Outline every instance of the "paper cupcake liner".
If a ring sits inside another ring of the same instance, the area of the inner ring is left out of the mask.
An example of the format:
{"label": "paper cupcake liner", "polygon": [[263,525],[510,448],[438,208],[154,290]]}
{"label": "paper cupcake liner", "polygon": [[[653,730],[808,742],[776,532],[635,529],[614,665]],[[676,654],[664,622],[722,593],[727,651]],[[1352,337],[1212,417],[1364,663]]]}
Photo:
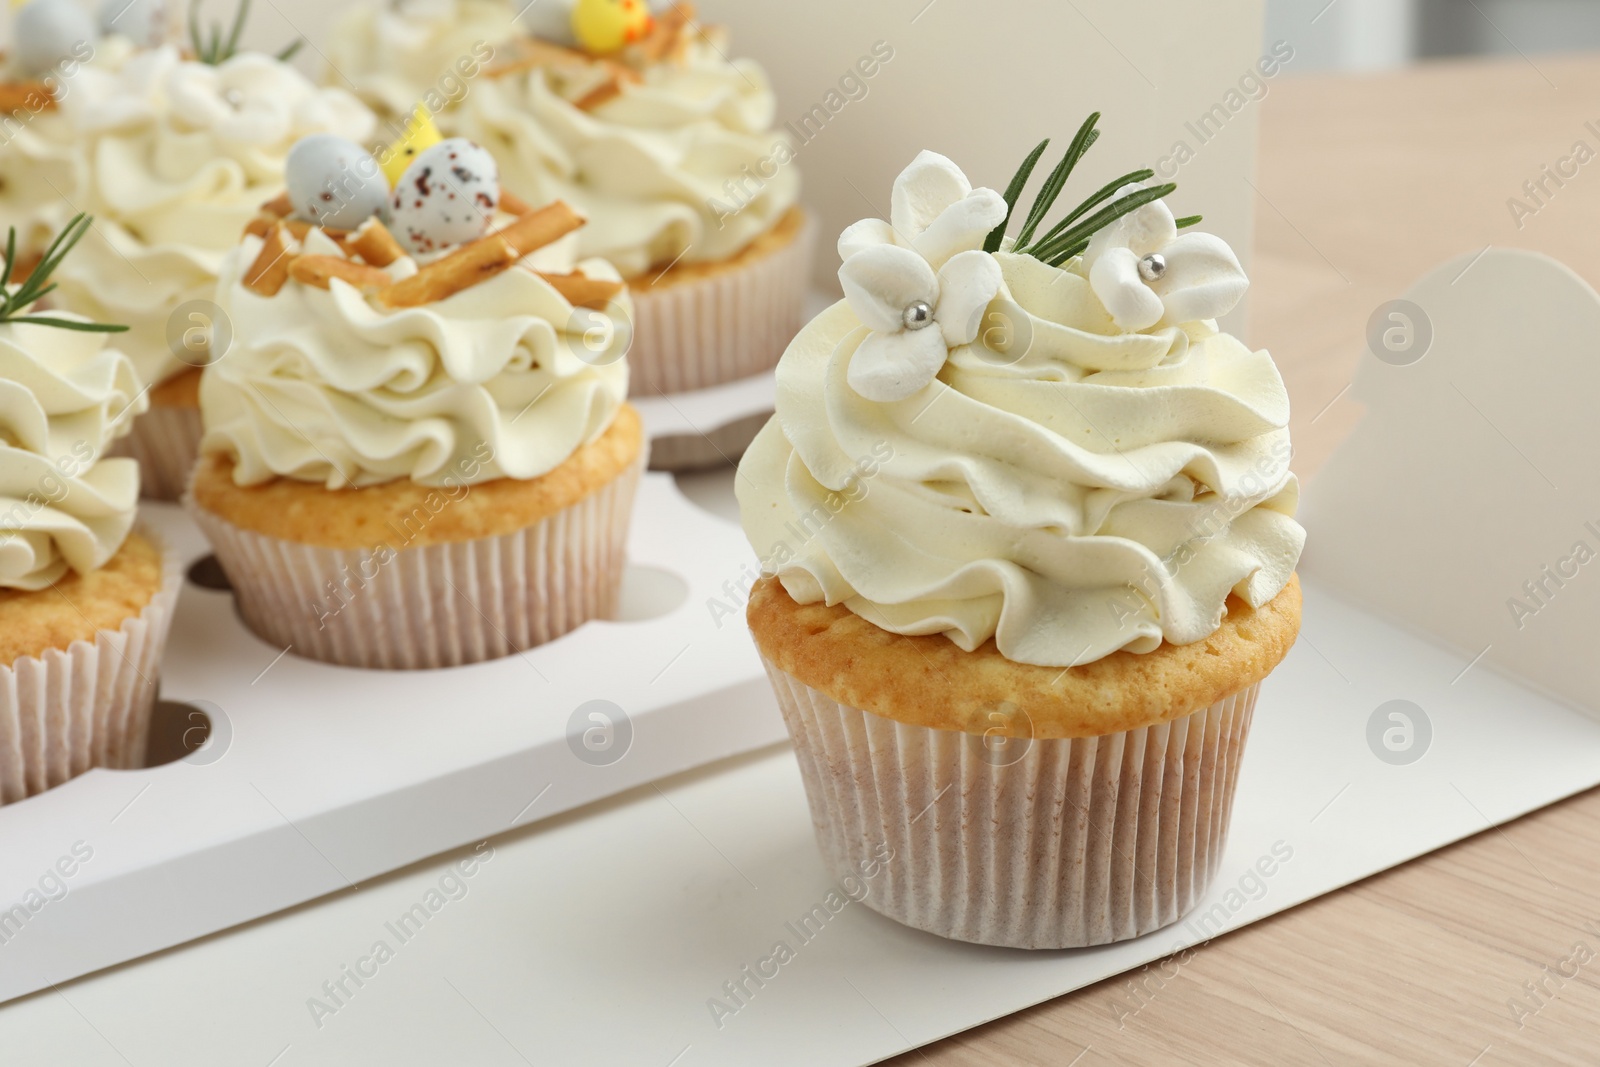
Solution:
{"label": "paper cupcake liner", "polygon": [[1090,946],[1133,938],[1178,921],[1202,898],[1216,872],[1225,845],[1238,770],[1260,683],[1207,708],[1168,723],[1088,739],[1010,740],[1001,748],[986,747],[983,736],[905,724],[840,704],[766,663],[795,747],[821,849],[835,876],[867,882],[869,907],[906,925],[952,939],[998,946],[1039,949]]}
{"label": "paper cupcake liner", "polygon": [[699,278],[652,286],[648,275],[629,285],[634,307],[634,341],[628,355],[631,372],[630,395],[639,396],[686,392],[744,378],[773,368],[804,322],[804,305],[808,287],[816,222],[808,215],[790,243],[742,265]]}
{"label": "paper cupcake liner", "polygon": [[151,407],[146,413],[137,417],[129,434],[115,443],[110,454],[131,457],[139,462],[141,470],[141,494],[144,498],[163,501],[176,501],[181,498],[198,457],[203,428],[199,409],[184,407]]}
{"label": "paper cupcake liner", "polygon": [[25,656],[0,669],[0,803],[10,803],[60,785],[94,767],[129,769],[143,766],[151,712],[158,694],[160,666],[184,574],[180,559],[157,536],[142,528],[138,531],[161,550],[162,585],[138,616],[127,619],[117,630],[101,629],[92,641],[78,640],[65,650],[49,649],[40,656]]}
{"label": "paper cupcake liner", "polygon": [[333,549],[287,541],[240,528],[198,506],[190,494],[184,502],[210,541],[232,585],[244,622],[265,641],[299,655],[345,666],[379,669],[436,669],[493,660],[551,641],[590,620],[615,614],[624,569],[628,525],[647,450],[641,450],[639,461],[597,492],[536,524],[507,535],[462,542],[409,547],[394,546],[386,563],[383,549]]}

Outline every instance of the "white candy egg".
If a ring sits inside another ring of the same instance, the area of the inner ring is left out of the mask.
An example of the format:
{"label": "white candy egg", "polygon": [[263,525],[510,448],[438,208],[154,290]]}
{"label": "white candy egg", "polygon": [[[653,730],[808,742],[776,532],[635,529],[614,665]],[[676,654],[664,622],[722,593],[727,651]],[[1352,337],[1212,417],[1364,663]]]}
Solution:
{"label": "white candy egg", "polygon": [[16,62],[25,74],[36,77],[47,75],[66,60],[83,60],[92,54],[92,45],[99,35],[95,19],[73,0],[33,0],[16,13],[13,28],[13,49]]}
{"label": "white candy egg", "polygon": [[389,198],[388,227],[413,255],[429,257],[484,236],[498,207],[500,191],[497,165],[489,151],[463,138],[449,138],[426,149],[410,164]]}
{"label": "white candy egg", "polygon": [[106,35],[119,34],[140,47],[155,47],[167,41],[169,30],[168,8],[165,0],[102,0],[99,12],[99,30]]}
{"label": "white candy egg", "polygon": [[535,0],[517,17],[516,22],[521,32],[555,44],[570,48],[575,48],[577,43],[572,27],[572,3],[567,0]]}
{"label": "white candy egg", "polygon": [[352,141],[336,135],[323,133],[307,136],[295,143],[286,158],[285,180],[296,217],[313,224],[335,229],[354,230],[370,217],[383,211],[388,195],[388,184],[376,162],[369,153]]}

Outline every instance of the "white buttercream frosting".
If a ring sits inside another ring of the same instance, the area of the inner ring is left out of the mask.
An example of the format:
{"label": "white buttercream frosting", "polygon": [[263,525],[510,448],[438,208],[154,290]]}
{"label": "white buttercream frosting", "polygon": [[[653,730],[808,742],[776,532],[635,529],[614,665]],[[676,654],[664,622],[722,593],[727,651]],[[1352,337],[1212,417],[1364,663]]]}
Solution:
{"label": "white buttercream frosting", "polygon": [[543,19],[555,19],[567,7],[558,0],[543,0],[514,23],[515,8],[489,0],[440,0],[388,9],[364,4],[343,21],[331,65],[377,105],[400,116],[431,94],[452,100],[437,120],[446,133],[468,137],[495,152],[505,187],[532,204],[564,199],[592,219],[579,236],[583,255],[607,258],[629,278],[671,263],[716,262],[734,256],[775,225],[799,199],[800,179],[785,135],[773,130],[776,102],[769,81],[758,63],[725,58],[725,49],[696,26],[685,31],[681,52],[648,65],[612,99],[584,110],[575,104],[605,79],[600,69],[545,66],[500,76],[477,75],[460,95],[440,90],[482,41],[494,49],[496,64],[514,57],[513,34],[539,31],[528,23],[536,8]]}
{"label": "white buttercream frosting", "polygon": [[[1131,332],[1119,326],[1098,295],[1082,258],[1056,269],[1028,255],[993,254],[1001,282],[976,331],[961,328],[925,376],[917,362],[914,387],[887,401],[869,399],[851,381],[858,355],[875,338],[895,337],[894,323],[865,321],[898,288],[887,276],[816,318],[794,341],[779,364],[776,415],[750,447],[736,483],[746,532],[765,565],[799,603],[839,603],[884,629],[903,634],[943,634],[968,651],[993,638],[1002,654],[1015,662],[1064,667],[1091,662],[1119,649],[1139,653],[1204,639],[1220,625],[1230,593],[1258,607],[1282,591],[1297,564],[1305,533],[1294,520],[1299,485],[1289,469],[1288,395],[1270,357],[1217,330],[1214,320],[1193,320]],[[961,207],[971,189],[945,159],[930,180],[895,197],[920,208],[922,231],[938,233],[936,261],[975,255],[992,220]],[[840,247],[848,257],[917,245],[916,232],[864,241],[875,228],[857,223]],[[869,367],[897,357],[881,340]],[[925,286],[906,284],[905,295],[923,300]],[[916,332],[941,335],[938,323]]]}
{"label": "white buttercream frosting", "polygon": [[484,64],[508,38],[528,30],[528,16],[556,9],[560,0],[536,0],[517,22],[518,9],[505,0],[403,0],[353,5],[341,14],[327,43],[327,83],[349,88],[385,117],[405,120],[430,91],[447,100],[458,100],[468,89],[468,82],[480,74]]}
{"label": "white buttercream frosting", "polygon": [[[70,113],[83,96],[103,97],[102,87],[113,80],[135,51],[134,46],[123,37],[111,37],[85,44],[94,52],[86,63],[68,62],[42,82],[58,106],[46,107],[42,96],[7,117],[0,140],[0,238],[9,228],[16,228],[22,253],[39,250],[53,234],[60,204],[80,199],[85,170],[78,149],[79,132]],[[0,64],[0,78],[8,82],[33,82],[8,61]]]}
{"label": "white buttercream frosting", "polygon": [[[0,324],[0,588],[42,590],[72,570],[83,574],[103,566],[119,550],[134,522],[139,494],[139,471],[135,459],[103,457],[113,440],[129,431],[133,417],[148,407],[129,359],[108,343],[107,335],[16,322]],[[65,312],[50,312],[52,317],[74,318]]]}
{"label": "white buttercream frosting", "polygon": [[[144,382],[158,382],[185,368],[168,337],[174,310],[187,301],[212,299],[223,258],[263,202],[282,192],[284,160],[297,139],[313,132],[332,132],[359,141],[371,136],[375,121],[365,106],[343,90],[318,88],[287,64],[261,54],[243,53],[214,66],[182,60],[171,46],[136,54],[114,76],[80,86],[62,105],[78,133],[88,163],[78,206],[96,215],[95,234],[85,240],[57,274],[60,302],[97,319],[130,325],[123,343]],[[193,325],[185,320],[177,334]]]}
{"label": "white buttercream frosting", "polygon": [[[625,293],[603,313],[574,308],[548,283],[522,264],[425,307],[388,311],[338,279],[326,290],[289,282],[275,297],[262,297],[240,283],[262,244],[250,237],[225,263],[218,296],[236,331],[230,354],[207,368],[200,388],[206,452],[231,456],[238,485],[256,485],[278,476],[325,484],[329,489],[374,485],[405,478],[423,485],[452,487],[505,477],[528,479],[544,474],[607,430],[627,395],[630,314]],[[589,277],[616,279],[618,274],[601,260],[576,264]],[[388,270],[397,279],[416,269],[404,258]],[[570,266],[545,259],[540,267],[560,271]],[[306,251],[335,252],[317,247],[314,233]]]}

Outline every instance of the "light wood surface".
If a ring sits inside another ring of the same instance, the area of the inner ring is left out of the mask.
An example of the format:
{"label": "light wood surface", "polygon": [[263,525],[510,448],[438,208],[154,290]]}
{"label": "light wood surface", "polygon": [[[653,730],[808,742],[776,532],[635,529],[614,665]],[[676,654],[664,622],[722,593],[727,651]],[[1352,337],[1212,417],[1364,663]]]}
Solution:
{"label": "light wood surface", "polygon": [[[898,1067],[1043,1064],[1445,1065],[1600,1064],[1600,795],[1597,789],[1210,943],[1175,971],[1171,962],[1102,983],[891,1061]],[[1493,245],[1546,251],[1600,287],[1600,157],[1535,204],[1521,188],[1583,141],[1600,153],[1600,56],[1442,63],[1381,76],[1281,78],[1263,102],[1252,341],[1274,352],[1296,408],[1292,427],[1301,475],[1313,475],[1360,415],[1344,390],[1354,373],[1371,311],[1441,261]],[[1518,197],[1539,209],[1518,227],[1506,201]]]}

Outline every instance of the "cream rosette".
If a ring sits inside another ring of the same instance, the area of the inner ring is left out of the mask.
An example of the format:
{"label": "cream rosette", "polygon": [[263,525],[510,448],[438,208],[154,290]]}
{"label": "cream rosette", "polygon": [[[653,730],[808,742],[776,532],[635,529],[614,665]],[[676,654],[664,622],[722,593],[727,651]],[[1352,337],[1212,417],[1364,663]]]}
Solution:
{"label": "cream rosette", "polygon": [[[134,53],[134,46],[120,35],[94,41],[88,61],[65,60],[41,83],[56,104],[48,108],[40,97],[37,111],[30,104],[10,114],[0,151],[0,235],[13,227],[18,231],[19,247],[27,252],[47,242],[56,224],[55,212],[64,199],[74,201],[80,197],[86,171],[78,147],[83,132],[74,121],[85,99],[102,99],[104,86],[112,81]],[[0,63],[0,78],[9,81],[31,80],[11,61]]]}
{"label": "cream rosette", "polygon": [[[750,60],[730,60],[708,40],[698,34],[687,41],[681,58],[649,65],[619,96],[587,110],[575,103],[593,87],[551,66],[480,81],[450,120],[464,135],[492,148],[500,160],[505,184],[533,203],[564,199],[591,218],[579,239],[583,254],[607,258],[630,278],[667,263],[709,263],[729,259],[772,228],[798,201],[801,182],[784,135],[773,131],[776,101],[764,71]],[[748,180],[751,173],[764,175],[755,189]]]}
{"label": "cream rosette", "polygon": [[[112,441],[128,432],[133,418],[147,406],[130,360],[106,343],[106,335],[18,322],[0,323],[0,588],[35,591],[47,588],[72,570],[83,574],[98,569],[116,554],[135,522],[140,476],[133,460],[104,457]],[[76,318],[58,311],[53,317]]]}
{"label": "cream rosette", "polygon": [[[533,271],[515,267],[432,304],[399,310],[377,309],[359,290],[336,278],[327,289],[291,284],[276,296],[264,297],[243,286],[241,278],[263,243],[252,236],[225,262],[218,297],[239,338],[227,357],[211,365],[202,381],[201,402],[207,429],[203,449],[232,456],[236,484],[254,486],[280,476],[339,488],[371,486],[406,478],[425,486],[472,484],[502,478],[531,479],[546,473],[607,430],[626,396],[628,381],[626,292],[611,317],[576,309]],[[617,279],[609,264],[591,259],[576,265],[588,277]],[[313,232],[306,252],[338,255],[331,241]],[[387,269],[398,279],[416,271],[413,261],[404,259]]]}
{"label": "cream rosette", "polygon": [[359,97],[386,118],[403,120],[432,92],[444,100],[454,100],[478,87],[466,88],[466,78],[477,76],[505,40],[535,29],[529,23],[552,11],[565,18],[567,9],[553,0],[541,0],[519,12],[504,0],[401,0],[395,3],[354,5],[340,17],[326,45],[329,84],[352,86]]}
{"label": "cream rosette", "polygon": [[[842,603],[883,630],[912,635],[941,633],[969,652],[993,637],[1002,655],[1017,663],[1069,667],[1124,649],[1136,653],[1202,640],[1220,626],[1230,593],[1259,608],[1288,584],[1305,538],[1294,517],[1299,485],[1289,472],[1288,395],[1269,356],[1218,330],[1213,318],[1231,309],[1244,291],[1243,272],[1219,238],[1175,234],[1171,213],[1158,200],[1096,237],[1086,254],[1057,269],[1025,254],[981,252],[985,236],[1006,217],[1004,200],[991,190],[975,190],[949,159],[925,152],[896,180],[891,219],[859,222],[839,241],[846,298],[803,329],[778,368],[777,413],[750,448],[737,487],[749,539],[797,603]],[[858,459],[888,454],[863,488]],[[1141,259],[1164,254],[1166,272],[1153,281]],[[843,511],[827,504],[839,492],[851,497]]]}
{"label": "cream rosette", "polygon": [[159,382],[184,369],[169,339],[169,318],[182,303],[213,298],[222,261],[262,203],[282,191],[284,161],[294,142],[312,132],[332,132],[360,141],[372,135],[373,115],[347,91],[317,88],[289,65],[267,56],[245,52],[215,66],[184,60],[169,46],[135,55],[112,79],[103,79],[67,107],[89,145],[84,201],[97,218],[98,240],[86,242],[58,274],[62,303],[95,319],[127,323],[131,328],[123,343],[145,384]]}

